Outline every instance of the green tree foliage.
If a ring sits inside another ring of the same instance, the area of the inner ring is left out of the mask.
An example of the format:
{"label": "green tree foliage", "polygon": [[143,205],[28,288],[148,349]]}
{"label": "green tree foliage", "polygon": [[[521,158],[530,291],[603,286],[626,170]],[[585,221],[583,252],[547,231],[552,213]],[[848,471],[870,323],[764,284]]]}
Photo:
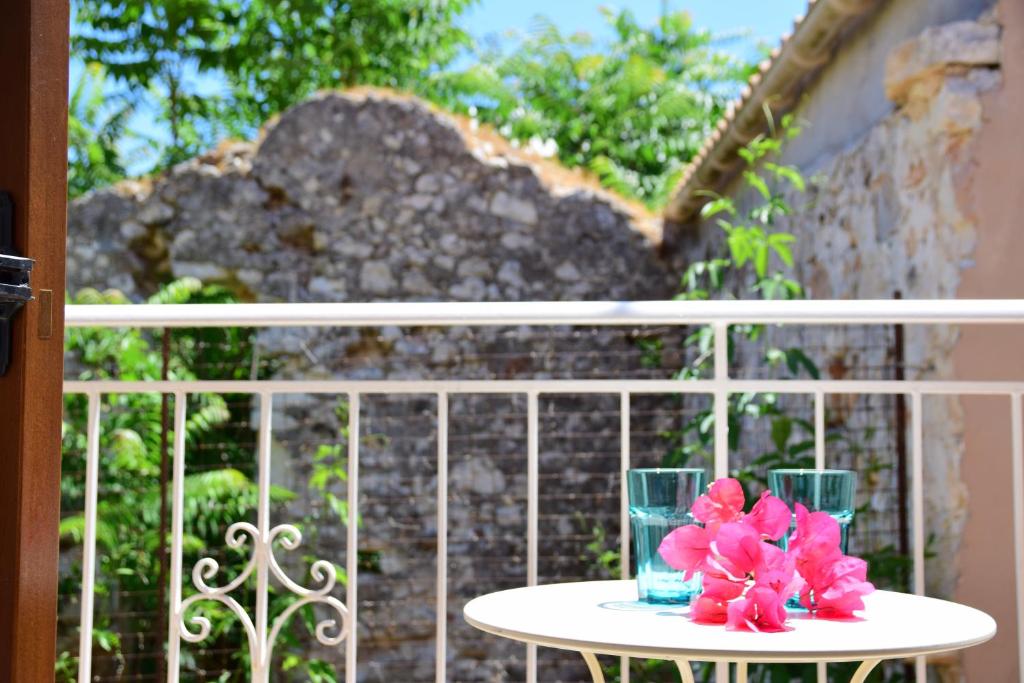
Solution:
{"label": "green tree foliage", "polygon": [[203,77],[211,75],[224,51],[232,46],[243,5],[237,0],[73,0],[74,20],[71,54],[87,63],[100,63],[114,82],[126,88],[133,104],[156,104],[158,118],[167,125],[169,141],[156,141],[158,166],[165,166],[195,156],[226,131],[217,113],[224,108],[222,98],[202,90]]}
{"label": "green tree foliage", "polygon": [[[702,218],[713,221],[719,230],[718,251],[703,260],[692,262],[683,274],[677,299],[694,300],[733,298],[791,299],[804,297],[803,287],[788,274],[793,266],[792,246],[797,238],[777,225],[780,218],[794,213],[781,188],[788,186],[800,194],[805,188],[805,180],[795,167],[783,165],[776,161],[784,141],[800,134],[800,128],[790,115],[783,117],[777,130],[769,115],[772,133],[756,137],[738,152],[746,165],[742,175],[744,187],[736,194],[751,198],[750,207],[743,211],[734,197],[713,195],[702,210]],[[730,396],[729,427],[730,450],[741,450],[744,435],[743,420],[769,420],[773,450],[754,459],[750,465],[732,473],[747,487],[751,485],[765,486],[764,473],[772,467],[814,467],[814,426],[779,409],[776,394],[741,393]],[[678,467],[692,460],[711,461],[714,442],[714,415],[710,409],[700,412],[674,436],[677,443],[665,462]],[[818,366],[798,347],[779,348],[768,346],[757,361],[763,367],[776,368],[794,377],[804,375],[818,379]],[[685,342],[697,352],[691,361],[676,373],[677,379],[699,379],[709,376],[713,368],[714,332],[711,327],[699,327]],[[732,325],[728,331],[728,358],[733,362],[741,339],[753,344],[762,339],[763,325]]]}
{"label": "green tree foliage", "polygon": [[[478,50],[457,21],[477,0],[350,0],[340,4],[325,0],[75,0],[73,55],[83,61],[102,65],[112,82],[127,88],[127,103],[151,109],[168,134],[149,139],[157,170],[200,153],[225,135],[250,137],[263,122],[321,89],[363,85],[380,85],[410,91],[494,125],[505,135],[519,142],[542,141],[568,166],[591,169],[606,186],[658,207],[666,200],[681,173],[750,68],[718,48],[710,32],[695,29],[686,12],[666,13],[655,26],[642,26],[630,11],[605,12],[613,38],[600,42],[583,33],[566,35],[542,17],[529,38],[499,48]],[[76,192],[109,181],[111,177],[91,176],[76,184]],[[453,59],[468,50],[471,66],[455,68]],[[114,128],[107,135],[115,140],[122,132]]]}
{"label": "green tree foliage", "polygon": [[444,67],[471,43],[469,35],[455,23],[458,18],[475,0],[351,0],[341,3],[324,0],[248,0],[227,49],[223,50],[217,64],[230,83],[242,126],[252,128],[321,89],[370,84],[414,91],[430,72]]}
{"label": "green tree foliage", "polygon": [[605,9],[604,14],[614,35],[610,41],[597,41],[585,33],[564,34],[548,20],[539,17],[533,33],[509,52],[498,48],[478,54],[478,62],[460,71],[437,73],[428,84],[430,94],[441,103],[470,114],[497,127],[502,134],[517,141],[554,141],[559,159],[570,167],[585,167],[596,173],[605,185],[656,207],[664,204],[684,168],[721,115],[738,82],[748,74],[748,67],[718,48],[711,32],[695,29],[687,12],[667,12],[654,27],[642,26],[628,9],[617,13]]}
{"label": "green tree foliage", "polygon": [[75,197],[93,188],[113,183],[125,177],[125,165],[118,145],[125,137],[128,120],[134,109],[126,98],[105,92],[105,72],[102,66],[94,63],[87,66],[71,89],[69,98],[68,145],[68,196]]}
{"label": "green tree foliage", "polygon": [[156,105],[156,119],[166,125],[169,140],[153,139],[158,169],[194,156],[226,135],[251,135],[267,118],[304,99],[318,89],[364,84],[410,88],[430,71],[448,63],[470,40],[454,21],[474,0],[350,0],[341,4],[330,0],[73,0],[75,21],[72,39],[73,57],[102,65],[113,82],[127,87],[132,104]]}

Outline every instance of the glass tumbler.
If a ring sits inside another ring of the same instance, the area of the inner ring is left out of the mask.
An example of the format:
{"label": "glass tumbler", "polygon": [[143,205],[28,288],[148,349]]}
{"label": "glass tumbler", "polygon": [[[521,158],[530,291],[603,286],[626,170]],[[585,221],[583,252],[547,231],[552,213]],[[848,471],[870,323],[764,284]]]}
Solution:
{"label": "glass tumbler", "polygon": [[638,590],[640,601],[658,604],[687,604],[700,589],[700,577],[696,576],[684,582],[683,572],[671,568],[658,553],[659,544],[668,533],[679,527],[697,523],[690,512],[694,502],[703,493],[706,485],[706,471],[696,468],[631,469],[627,474],[627,483],[634,556],[636,561]]}
{"label": "glass tumbler", "polygon": [[[849,470],[775,469],[769,471],[769,487],[773,494],[785,502],[794,511],[796,502],[802,504],[810,511],[819,511],[826,512],[838,521],[841,529],[841,547],[844,554],[848,553],[849,527],[853,520],[857,477],[856,473]],[[795,511],[789,532],[795,531]],[[780,541],[785,549],[789,534]]]}

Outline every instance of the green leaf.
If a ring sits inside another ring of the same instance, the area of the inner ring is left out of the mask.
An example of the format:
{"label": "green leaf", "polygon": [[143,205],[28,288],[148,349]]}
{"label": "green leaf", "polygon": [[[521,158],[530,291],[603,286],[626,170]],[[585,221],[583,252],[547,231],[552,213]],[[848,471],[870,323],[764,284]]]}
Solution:
{"label": "green leaf", "polygon": [[763,198],[767,200],[771,198],[771,193],[765,181],[758,175],[754,172],[749,170],[743,172],[743,177],[747,184],[757,191]]}
{"label": "green leaf", "polygon": [[700,214],[702,218],[710,218],[722,212],[726,212],[730,215],[736,215],[737,212],[733,200],[730,198],[721,197],[713,200],[705,204],[701,209]]}
{"label": "green leaf", "polygon": [[777,177],[787,181],[798,191],[803,193],[806,189],[806,184],[802,175],[796,167],[776,164],[771,162],[764,162],[764,168],[770,171]]}
{"label": "green leaf", "polygon": [[796,239],[792,234],[786,233],[776,233],[769,236],[767,241],[769,246],[774,251],[787,267],[793,268],[794,264],[793,255],[789,245],[795,243]]}
{"label": "green leaf", "polygon": [[763,278],[767,272],[769,257],[769,251],[767,245],[762,242],[758,242],[754,248],[754,256],[755,270],[759,278]]}
{"label": "green leaf", "polygon": [[[83,542],[85,530],[85,522],[84,515],[80,513],[63,518],[60,522],[58,532],[61,539],[69,540],[78,545]],[[117,530],[103,519],[97,519],[96,534],[97,543],[108,549],[115,548],[118,544],[118,537]]]}
{"label": "green leaf", "polygon": [[777,450],[781,452],[786,450],[786,446],[792,433],[793,423],[788,417],[780,417],[773,420],[771,424],[771,436],[772,442]]}
{"label": "green leaf", "polygon": [[814,379],[820,379],[820,372],[816,364],[799,348],[790,348],[786,350],[787,367],[794,376],[798,375],[801,367]]}
{"label": "green leaf", "polygon": [[155,294],[147,300],[147,304],[180,304],[189,302],[192,298],[203,289],[203,284],[199,279],[192,277],[183,277],[166,284]]}

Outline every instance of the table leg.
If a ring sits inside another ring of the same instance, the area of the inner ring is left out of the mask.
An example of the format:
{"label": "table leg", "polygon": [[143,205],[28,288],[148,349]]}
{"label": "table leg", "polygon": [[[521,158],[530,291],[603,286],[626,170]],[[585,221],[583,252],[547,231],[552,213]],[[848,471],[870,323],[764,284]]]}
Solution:
{"label": "table leg", "polygon": [[874,668],[879,664],[881,660],[877,659],[865,660],[859,667],[851,680],[851,683],[863,683]]}
{"label": "table leg", "polygon": [[[594,653],[584,651],[580,653],[586,662],[594,683],[605,683],[603,671]],[[882,660],[876,659],[863,661],[856,671],[850,683],[864,683],[867,677]],[[689,661],[684,659],[674,660],[681,676],[682,683],[695,683],[695,681]],[[748,663],[740,660],[736,665],[736,683],[748,683]]]}
{"label": "table leg", "polygon": [[602,669],[594,653],[583,651],[581,654],[587,665],[593,680],[593,683],[605,683],[605,680]]}
{"label": "table leg", "polygon": [[695,683],[693,672],[689,661],[684,659],[677,659],[675,661],[681,677],[682,683]]}

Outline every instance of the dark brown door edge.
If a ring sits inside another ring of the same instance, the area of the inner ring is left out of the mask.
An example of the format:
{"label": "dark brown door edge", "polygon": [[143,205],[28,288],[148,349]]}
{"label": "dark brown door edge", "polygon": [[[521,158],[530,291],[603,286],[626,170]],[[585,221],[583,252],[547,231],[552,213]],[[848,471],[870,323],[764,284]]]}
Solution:
{"label": "dark brown door edge", "polygon": [[0,61],[4,96],[0,99],[0,189],[9,192],[13,205],[13,243],[18,253],[35,261],[31,276],[35,297],[13,317],[10,366],[0,381],[0,683],[51,683],[54,679],[57,583],[63,323],[65,264],[67,115],[69,5],[68,0],[1,0]]}

